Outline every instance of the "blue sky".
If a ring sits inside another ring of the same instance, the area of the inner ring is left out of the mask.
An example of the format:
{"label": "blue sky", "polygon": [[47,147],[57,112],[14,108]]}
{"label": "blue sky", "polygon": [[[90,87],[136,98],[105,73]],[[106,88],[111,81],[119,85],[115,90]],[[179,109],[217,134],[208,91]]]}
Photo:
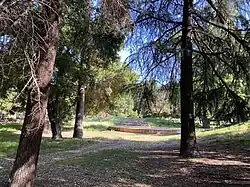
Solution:
{"label": "blue sky", "polygon": [[125,48],[119,52],[119,55],[121,59],[121,63],[122,61],[123,63],[130,54],[129,51]]}

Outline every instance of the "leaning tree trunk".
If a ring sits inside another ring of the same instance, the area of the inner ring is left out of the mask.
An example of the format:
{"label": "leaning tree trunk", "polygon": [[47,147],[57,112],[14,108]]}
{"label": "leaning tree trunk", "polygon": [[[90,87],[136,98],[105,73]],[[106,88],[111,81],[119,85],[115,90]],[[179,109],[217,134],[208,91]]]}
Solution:
{"label": "leaning tree trunk", "polygon": [[35,76],[37,84],[33,84],[33,88],[31,90],[29,94],[27,103],[26,108],[26,113],[21,134],[18,148],[15,161],[12,169],[8,183],[8,186],[13,187],[30,187],[34,186],[34,183],[37,169],[37,165],[41,141],[44,125],[45,117],[47,106],[48,97],[52,74],[56,55],[56,47],[59,40],[59,15],[58,13],[60,6],[59,0],[49,0],[42,2],[48,4],[42,7],[42,17],[44,20],[42,24],[39,28],[41,28],[40,37],[42,37],[40,44],[40,59],[36,65],[36,69]]}
{"label": "leaning tree trunk", "polygon": [[57,90],[53,99],[53,94],[51,94],[52,99],[51,97],[49,100],[48,105],[48,114],[51,126],[52,135],[52,139],[58,139],[62,138],[61,129],[60,112],[59,107],[60,109],[60,94]]}
{"label": "leaning tree trunk", "polygon": [[83,136],[83,125],[84,111],[85,95],[85,88],[84,84],[79,81],[77,96],[77,103],[76,112],[75,121],[73,137],[76,138],[82,138]]}
{"label": "leaning tree trunk", "polygon": [[196,140],[195,129],[194,116],[193,93],[193,82],[192,77],[193,79],[192,64],[192,43],[191,39],[192,29],[192,16],[191,16],[193,8],[193,0],[184,0],[183,14],[182,33],[182,48],[181,71],[181,79],[180,83],[181,91],[181,139],[180,156],[192,156],[194,153],[196,145]]}

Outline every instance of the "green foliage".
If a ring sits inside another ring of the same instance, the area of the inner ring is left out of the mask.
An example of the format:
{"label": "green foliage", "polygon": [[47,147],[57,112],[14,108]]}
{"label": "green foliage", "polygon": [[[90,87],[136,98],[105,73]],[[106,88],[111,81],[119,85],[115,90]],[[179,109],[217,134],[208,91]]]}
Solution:
{"label": "green foliage", "polygon": [[66,122],[71,119],[74,114],[75,110],[75,106],[74,108],[75,102],[76,90],[77,88],[75,83],[75,79],[74,75],[76,70],[75,64],[73,63],[72,58],[70,54],[63,50],[63,47],[62,47],[58,49],[58,54],[56,60],[56,67],[53,73],[52,81],[52,85],[49,98],[49,105],[53,105],[50,107],[55,107],[57,106],[53,106],[57,101],[59,104],[59,116],[60,120],[62,123]]}
{"label": "green foliage", "polygon": [[144,82],[131,85],[129,85],[126,89],[132,93],[133,94],[135,106],[134,109],[139,114],[146,116],[168,117],[170,116],[175,117],[179,117],[180,113],[179,104],[180,104],[179,83],[175,82],[166,85],[158,86],[155,81],[144,81]]}
{"label": "green foliage", "polygon": [[6,98],[1,98],[0,101],[0,113],[6,112],[10,110],[11,110],[15,94],[16,93],[12,93],[10,92],[4,97]]}
{"label": "green foliage", "polygon": [[9,114],[10,111],[15,112],[21,112],[21,114],[24,110],[24,103],[22,102],[23,100],[19,98],[19,100],[17,99],[16,98],[18,94],[17,93],[14,89],[11,89],[7,91],[1,99],[0,97],[0,113]]}
{"label": "green foliage", "polygon": [[134,110],[133,112],[134,106],[134,100],[132,96],[132,94],[128,93],[122,93],[124,94],[119,94],[114,101],[111,107],[110,106],[108,112],[113,115],[128,116],[132,117],[136,117],[137,115],[137,114]]}
{"label": "green foliage", "polygon": [[152,81],[145,81],[141,83],[137,84],[135,84],[133,89],[134,93],[135,106],[134,109],[138,114],[142,114],[143,116],[147,116],[152,114],[152,108],[156,101],[156,97],[155,93],[156,89],[156,81],[154,80],[150,80]]}
{"label": "green foliage", "polygon": [[[120,102],[124,101],[123,96],[128,98],[131,96],[127,96],[123,92],[126,85],[134,83],[138,79],[137,75],[131,69],[120,62],[112,62],[109,66],[105,68],[101,68],[93,67],[92,72],[97,72],[93,78],[93,82],[87,87],[86,98],[86,110],[88,114],[97,114],[101,111],[106,111],[112,114],[112,110],[117,110],[113,113],[119,115],[121,114],[118,114],[118,110],[123,111],[127,113],[131,113],[130,109],[125,109],[125,106],[121,106]],[[127,106],[133,104],[128,101]],[[124,108],[122,109],[118,109],[118,106]]]}

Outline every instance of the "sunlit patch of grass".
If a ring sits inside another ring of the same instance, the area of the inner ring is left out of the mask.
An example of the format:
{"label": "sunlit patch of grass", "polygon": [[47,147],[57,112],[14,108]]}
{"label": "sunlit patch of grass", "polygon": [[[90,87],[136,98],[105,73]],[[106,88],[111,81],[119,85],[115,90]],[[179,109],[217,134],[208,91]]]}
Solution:
{"label": "sunlit patch of grass", "polygon": [[22,127],[22,125],[17,123],[0,123],[0,156],[5,156],[3,157],[11,156],[15,155],[17,148],[19,140],[19,135],[16,133],[19,132]]}
{"label": "sunlit patch of grass", "polygon": [[[41,153],[47,153],[60,151],[71,150],[77,149],[83,146],[102,141],[102,140],[128,140],[126,141],[145,143],[164,142],[175,141],[180,139],[180,135],[170,135],[166,136],[160,135],[138,134],[132,133],[126,133],[106,130],[107,127],[114,124],[112,121],[96,121],[90,120],[85,123],[84,130],[84,136],[93,140],[85,139],[65,139],[59,140],[43,139],[41,147]],[[203,132],[197,132],[198,142],[201,140],[225,141],[232,142],[236,137],[239,142],[246,144],[250,143],[249,136],[245,136],[250,134],[250,123],[241,123],[243,124],[234,125],[229,127],[219,128]],[[20,130],[22,126],[21,124],[9,123],[7,124],[0,124],[0,156],[11,156],[15,155],[18,146]]]}
{"label": "sunlit patch of grass", "polygon": [[149,117],[143,119],[151,126],[159,127],[172,128],[180,128],[180,121],[179,119],[169,118],[165,118],[167,119],[163,118]]}
{"label": "sunlit patch of grass", "polygon": [[[20,132],[22,126],[21,124],[11,123],[4,123],[0,124],[0,156],[7,157],[13,157],[16,153],[17,147],[18,147]],[[79,139],[72,139],[52,140],[47,138],[42,140],[41,149],[41,153],[48,153],[53,152],[70,150],[74,149],[78,149],[79,147],[95,143],[95,141],[93,140]]]}
{"label": "sunlit patch of grass", "polygon": [[89,121],[85,122],[84,126],[84,130],[91,131],[103,131],[108,130],[106,129],[110,126],[113,126],[114,124],[114,123],[109,121],[97,122],[92,122],[94,121],[88,122]]}
{"label": "sunlit patch of grass", "polygon": [[83,146],[84,146],[96,143],[97,142],[93,140],[79,139],[65,139],[57,140],[47,139],[43,139],[41,145],[41,152],[42,154],[47,153],[63,151],[73,150],[78,149]]}
{"label": "sunlit patch of grass", "polygon": [[[129,118],[117,116],[109,116],[105,118],[103,118],[99,116],[88,116],[84,119],[83,124],[83,126],[84,130],[89,131],[103,131],[107,130],[107,127],[117,125],[115,124],[121,123],[124,121],[128,120]],[[73,121],[69,121],[68,123],[63,126],[63,130],[73,130],[74,123]]]}
{"label": "sunlit patch of grass", "polygon": [[1,139],[0,146],[0,157],[4,157],[13,156],[15,155],[18,145],[18,140],[13,142],[14,141],[4,141],[3,143]]}
{"label": "sunlit patch of grass", "polygon": [[166,136],[164,135],[144,134],[130,133],[115,131],[104,131],[98,132],[94,131],[90,132],[86,131],[85,134],[88,138],[92,138],[102,140],[100,139],[117,140],[124,140],[136,142],[146,142],[144,143],[150,142],[154,143],[155,142],[162,142],[166,141],[175,140],[179,139],[180,135],[170,135]]}
{"label": "sunlit patch of grass", "polygon": [[250,132],[250,123],[240,123],[242,124],[233,125],[228,127],[218,128],[216,129],[203,132],[199,132],[196,134],[200,137],[203,137],[216,136],[214,135],[227,137],[230,136],[235,136],[245,134]]}

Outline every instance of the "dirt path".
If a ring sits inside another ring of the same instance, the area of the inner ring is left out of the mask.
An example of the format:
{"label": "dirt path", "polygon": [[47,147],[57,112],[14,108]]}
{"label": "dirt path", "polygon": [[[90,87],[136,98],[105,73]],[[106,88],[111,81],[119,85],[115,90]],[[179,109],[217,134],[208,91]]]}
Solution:
{"label": "dirt path", "polygon": [[96,144],[82,147],[76,150],[61,151],[59,152],[50,153],[43,155],[40,156],[39,160],[39,164],[42,165],[48,164],[52,163],[56,161],[63,160],[71,158],[80,157],[86,154],[93,153],[105,150],[116,149],[127,149],[131,150],[138,149],[146,149],[163,146],[161,147],[168,147],[177,145],[177,142],[170,142],[167,144],[162,142],[154,143],[147,143],[134,142],[123,140],[105,140],[101,142]]}

